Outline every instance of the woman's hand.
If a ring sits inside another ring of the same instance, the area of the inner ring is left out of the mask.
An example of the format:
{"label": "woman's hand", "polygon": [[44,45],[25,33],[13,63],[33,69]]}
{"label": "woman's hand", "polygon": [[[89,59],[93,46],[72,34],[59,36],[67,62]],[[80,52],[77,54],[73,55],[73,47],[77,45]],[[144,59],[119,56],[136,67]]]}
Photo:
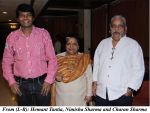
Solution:
{"label": "woman's hand", "polygon": [[59,73],[57,71],[56,76],[56,81],[59,82],[63,81],[63,76]]}
{"label": "woman's hand", "polygon": [[85,99],[84,99],[86,102],[87,103],[91,101],[92,97],[90,96],[85,96]]}
{"label": "woman's hand", "polygon": [[95,82],[97,81],[93,82],[92,86],[92,90],[93,96],[96,96],[97,82]]}

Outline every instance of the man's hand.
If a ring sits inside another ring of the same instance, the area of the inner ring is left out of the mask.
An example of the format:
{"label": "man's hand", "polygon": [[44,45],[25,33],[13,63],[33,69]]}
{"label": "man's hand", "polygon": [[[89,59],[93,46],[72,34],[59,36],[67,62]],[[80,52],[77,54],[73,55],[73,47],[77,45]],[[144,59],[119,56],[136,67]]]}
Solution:
{"label": "man's hand", "polygon": [[44,96],[47,96],[50,91],[50,86],[52,85],[46,82],[44,82],[42,88],[41,94]]}
{"label": "man's hand", "polygon": [[92,85],[92,90],[93,96],[96,96],[97,82],[95,80]]}
{"label": "man's hand", "polygon": [[132,96],[133,94],[133,92],[131,90],[127,89],[127,92],[123,95],[128,96]]}
{"label": "man's hand", "polygon": [[21,96],[22,94],[20,90],[19,85],[16,83],[15,83],[10,86],[13,93],[17,95]]}
{"label": "man's hand", "polygon": [[91,96],[85,96],[85,99],[84,99],[86,102],[87,103],[91,101],[92,100]]}

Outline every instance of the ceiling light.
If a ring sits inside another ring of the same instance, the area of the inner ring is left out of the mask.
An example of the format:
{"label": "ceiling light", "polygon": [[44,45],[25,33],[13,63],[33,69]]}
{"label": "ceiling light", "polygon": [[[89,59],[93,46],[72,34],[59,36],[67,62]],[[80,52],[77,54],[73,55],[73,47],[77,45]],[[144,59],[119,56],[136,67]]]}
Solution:
{"label": "ceiling light", "polygon": [[7,14],[7,12],[5,11],[1,12],[4,14]]}

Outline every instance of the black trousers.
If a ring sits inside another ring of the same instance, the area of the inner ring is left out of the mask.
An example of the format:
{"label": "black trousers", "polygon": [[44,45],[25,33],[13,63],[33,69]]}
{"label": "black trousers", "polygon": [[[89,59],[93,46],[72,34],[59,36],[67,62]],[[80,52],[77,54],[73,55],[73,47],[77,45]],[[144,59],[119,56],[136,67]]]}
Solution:
{"label": "black trousers", "polygon": [[15,78],[19,85],[20,89],[22,93],[22,95],[21,96],[17,95],[17,99],[19,107],[20,106],[49,106],[50,104],[50,91],[49,94],[46,96],[41,95],[42,85],[44,82],[46,75],[47,74],[45,74],[41,76],[33,79],[26,79],[18,77],[15,77]]}
{"label": "black trousers", "polygon": [[133,98],[132,96],[127,96],[123,95],[119,98],[115,100],[109,101],[108,99],[108,95],[106,99],[104,99],[96,95],[95,100],[96,103],[94,104],[97,106],[132,106]]}

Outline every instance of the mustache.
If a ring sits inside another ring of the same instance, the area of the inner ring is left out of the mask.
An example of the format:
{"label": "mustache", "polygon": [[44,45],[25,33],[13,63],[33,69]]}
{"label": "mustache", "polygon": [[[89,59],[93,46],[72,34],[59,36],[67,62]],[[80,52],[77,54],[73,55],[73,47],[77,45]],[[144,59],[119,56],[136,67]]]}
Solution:
{"label": "mustache", "polygon": [[121,35],[119,32],[115,31],[116,32],[112,32],[112,34],[120,34]]}

